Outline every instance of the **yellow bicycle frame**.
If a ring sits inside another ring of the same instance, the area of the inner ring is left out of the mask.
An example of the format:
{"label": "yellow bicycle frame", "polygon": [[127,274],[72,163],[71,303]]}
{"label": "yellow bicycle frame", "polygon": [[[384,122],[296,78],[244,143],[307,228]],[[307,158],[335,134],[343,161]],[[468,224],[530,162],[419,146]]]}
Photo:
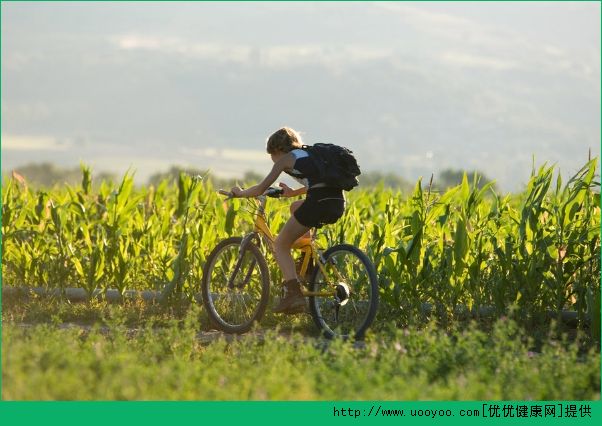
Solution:
{"label": "yellow bicycle frame", "polygon": [[[299,273],[300,279],[307,280],[306,274],[309,266],[310,259],[314,259],[314,264],[319,267],[324,277],[328,276],[324,263],[322,262],[320,254],[312,238],[301,237],[293,244],[292,248],[303,252],[303,261]],[[260,205],[255,216],[254,228],[254,232],[258,234],[266,243],[272,253],[274,253],[273,245],[275,240],[274,236],[268,227],[265,215],[265,211],[266,195],[257,197]],[[336,288],[329,291],[321,291],[317,292],[305,290],[301,285],[303,295],[307,297],[309,296],[328,297],[336,294]],[[333,265],[333,269],[339,280],[343,281],[339,272]]]}

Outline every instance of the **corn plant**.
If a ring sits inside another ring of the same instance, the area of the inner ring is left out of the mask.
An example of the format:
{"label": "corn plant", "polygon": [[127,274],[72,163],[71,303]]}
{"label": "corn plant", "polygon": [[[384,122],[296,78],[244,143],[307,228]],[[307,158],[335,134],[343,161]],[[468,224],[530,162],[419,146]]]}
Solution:
{"label": "corn plant", "polygon": [[[470,183],[465,175],[461,184],[442,193],[436,192],[419,180],[410,194],[380,187],[354,190],[347,195],[347,210],[339,221],[318,231],[318,243],[324,247],[341,242],[353,243],[366,251],[377,267],[382,300],[381,319],[404,323],[421,314],[423,303],[431,303],[444,318],[453,315],[460,304],[476,312],[482,306],[492,306],[500,316],[515,305],[526,319],[536,319],[550,311],[576,310],[581,323],[589,322],[593,330],[599,330],[600,278],[600,210],[599,189],[594,158],[564,183],[559,175],[554,181],[554,168],[545,165],[533,171],[524,191],[514,194],[497,194],[490,184],[480,188],[477,176]],[[136,187],[129,171],[119,183],[95,182],[89,168],[82,166],[82,182],[78,187],[60,186],[41,190],[29,188],[25,179],[17,175],[5,181],[2,190],[2,262],[4,283],[10,285],[58,287],[84,287],[89,293],[115,288],[122,292],[131,289],[163,290],[165,295],[182,292],[191,299],[198,291],[205,259],[218,240],[230,235],[240,235],[250,230],[251,204],[241,199],[225,204],[208,181],[181,174],[175,183],[166,180],[155,186]],[[271,227],[276,233],[289,217],[289,200],[271,200],[266,213]],[[276,262],[270,262],[270,272],[274,278],[279,272]]]}

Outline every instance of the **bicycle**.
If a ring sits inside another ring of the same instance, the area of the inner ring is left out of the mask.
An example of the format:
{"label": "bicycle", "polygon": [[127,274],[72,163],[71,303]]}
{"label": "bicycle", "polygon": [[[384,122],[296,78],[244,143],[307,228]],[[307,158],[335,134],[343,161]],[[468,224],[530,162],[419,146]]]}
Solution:
{"label": "bicycle", "polygon": [[[270,280],[265,251],[273,252],[274,237],[268,226],[265,211],[267,197],[278,198],[283,194],[281,188],[270,188],[254,200],[258,205],[254,213],[254,230],[243,237],[231,237],[219,242],[209,255],[203,270],[202,289],[202,300],[210,318],[217,328],[227,333],[243,333],[249,330],[256,321],[260,321],[269,302]],[[378,286],[375,268],[369,258],[357,247],[347,244],[340,244],[323,251],[318,248],[314,238],[301,237],[292,247],[302,253],[302,261],[298,273],[302,286],[302,292],[309,300],[309,312],[317,326],[327,338],[352,336],[358,340],[363,339],[365,332],[374,320],[378,305]],[[228,196],[227,200],[232,199],[232,193],[219,189],[220,194]],[[313,271],[308,274],[313,261]]]}

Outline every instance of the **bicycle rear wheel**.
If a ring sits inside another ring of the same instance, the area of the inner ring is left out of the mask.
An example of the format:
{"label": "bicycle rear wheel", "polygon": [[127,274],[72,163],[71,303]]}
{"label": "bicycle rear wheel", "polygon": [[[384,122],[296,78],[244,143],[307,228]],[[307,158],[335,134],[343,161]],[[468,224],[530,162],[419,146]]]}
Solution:
{"label": "bicycle rear wheel", "polygon": [[324,252],[322,256],[325,262],[326,277],[320,268],[316,266],[310,282],[310,291],[325,293],[330,291],[333,295],[325,296],[309,296],[310,312],[316,324],[327,338],[338,336],[346,338],[353,337],[358,340],[363,339],[366,331],[375,318],[378,306],[378,283],[375,269],[369,258],[355,246],[342,244],[330,248]]}
{"label": "bicycle rear wheel", "polygon": [[269,273],[266,261],[258,247],[251,242],[247,243],[244,252],[240,253],[242,237],[233,237],[222,241],[215,247],[208,257],[203,271],[202,290],[202,300],[210,318],[217,328],[227,333],[243,333],[249,330],[254,322],[262,318],[269,300]]}

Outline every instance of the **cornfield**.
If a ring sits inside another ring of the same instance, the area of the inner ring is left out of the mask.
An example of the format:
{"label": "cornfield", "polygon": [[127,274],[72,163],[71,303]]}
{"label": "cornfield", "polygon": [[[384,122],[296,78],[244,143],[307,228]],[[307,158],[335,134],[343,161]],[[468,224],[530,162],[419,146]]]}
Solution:
{"label": "cornfield", "polygon": [[[381,318],[404,322],[419,314],[423,302],[431,303],[442,314],[452,314],[458,305],[471,310],[490,305],[500,316],[512,308],[531,316],[568,309],[577,311],[580,320],[589,319],[599,331],[600,295],[600,217],[599,182],[595,182],[597,158],[590,161],[565,183],[554,172],[554,166],[545,166],[533,171],[523,193],[498,195],[489,184],[482,188],[465,177],[460,185],[439,194],[419,180],[411,194],[382,188],[357,189],[349,193],[346,213],[338,223],[321,229],[317,238],[324,247],[340,242],[348,242],[365,250],[377,266],[381,295]],[[135,187],[132,174],[126,173],[120,183],[101,182],[93,188],[91,170],[83,165],[81,187],[56,187],[49,190],[31,189],[19,175],[5,180],[2,189],[2,276],[4,285],[38,287],[83,287],[90,293],[114,288],[122,292],[133,289],[172,290],[192,298],[198,292],[206,256],[221,238],[250,231],[252,201],[236,199],[226,205],[209,182],[201,178],[181,174],[177,182],[164,181],[157,186]],[[288,216],[288,201],[268,203],[268,216],[273,230],[278,230]],[[273,281],[279,275],[275,262],[270,262]]]}

